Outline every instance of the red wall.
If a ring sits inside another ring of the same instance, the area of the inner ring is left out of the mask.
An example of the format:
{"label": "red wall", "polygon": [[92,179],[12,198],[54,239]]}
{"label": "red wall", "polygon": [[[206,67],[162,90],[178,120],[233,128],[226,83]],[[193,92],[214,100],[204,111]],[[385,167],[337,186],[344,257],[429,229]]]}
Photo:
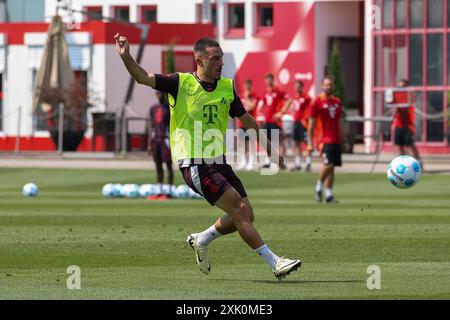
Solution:
{"label": "red wall", "polygon": [[[311,72],[313,78],[306,80],[302,80],[305,84],[305,91],[308,91],[314,84],[314,57],[315,47],[314,40],[315,28],[314,5],[306,3],[273,3],[273,11],[274,27],[270,31],[266,30],[261,34],[254,34],[253,47],[258,49],[247,54],[237,72],[236,79],[236,85],[241,91],[244,79],[249,78],[253,80],[253,87],[256,94],[261,95],[265,88],[264,83],[264,75],[269,72],[274,74],[276,83],[285,91],[293,93],[296,73],[306,73]],[[286,84],[281,84],[278,80],[279,73],[283,69],[287,69],[290,75],[289,80]]]}

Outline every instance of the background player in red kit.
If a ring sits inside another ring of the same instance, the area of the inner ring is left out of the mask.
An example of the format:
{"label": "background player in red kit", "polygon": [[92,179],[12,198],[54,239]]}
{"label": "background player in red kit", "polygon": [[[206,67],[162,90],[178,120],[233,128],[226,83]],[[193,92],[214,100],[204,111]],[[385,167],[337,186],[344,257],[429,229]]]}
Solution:
{"label": "background player in red kit", "polygon": [[[274,79],[273,75],[269,73],[265,75],[265,80],[266,88],[264,93],[262,97],[263,103],[262,111],[265,116],[265,123],[262,127],[262,129],[267,129],[267,137],[270,142],[272,138],[271,134],[271,130],[279,130],[279,134],[280,142],[279,146],[280,156],[284,157],[285,153],[283,141],[284,137],[283,137],[281,117],[277,117],[276,115],[282,108],[285,100],[287,96],[285,92],[283,92],[276,87],[274,83]],[[280,169],[287,169],[284,163],[280,163]],[[265,163],[264,167],[268,167],[270,164]]]}
{"label": "background player in red kit", "polygon": [[[237,119],[237,123],[239,131],[238,136],[239,139],[245,139],[243,144],[242,142],[240,143],[244,145],[244,150],[239,150],[240,153],[245,155],[244,156],[240,164],[238,165],[237,170],[245,169],[249,171],[253,169],[254,156],[255,150],[250,150],[249,136],[242,137],[241,133],[245,133],[246,130],[239,119]],[[258,101],[252,90],[252,80],[247,78],[244,82],[244,89],[243,93],[240,98],[242,102],[244,107],[247,111],[252,117],[256,118],[256,109]]]}
{"label": "background player in red kit", "polygon": [[[300,80],[295,81],[295,95],[287,100],[285,105],[281,111],[281,115],[285,114],[291,107],[294,112],[294,133],[293,137],[295,142],[294,151],[295,149],[295,165],[294,170],[301,170],[301,163],[302,147],[307,141],[308,132],[307,131],[310,112],[311,98],[308,94],[303,92],[304,83]],[[306,171],[311,171],[311,151],[304,147],[305,153]]]}
{"label": "background player in red kit", "polygon": [[155,162],[157,175],[157,191],[156,195],[147,197],[150,199],[155,200],[153,199],[164,200],[170,198],[170,194],[163,194],[162,185],[164,177],[163,162],[165,162],[168,170],[168,184],[172,187],[174,178],[172,164],[171,153],[169,143],[169,135],[170,113],[169,106],[167,101],[166,94],[156,90],[156,95],[159,102],[151,107],[149,112],[150,120],[148,127],[148,152],[152,154]]}
{"label": "background player in red kit", "polygon": [[345,137],[344,133],[343,116],[343,107],[340,100],[336,97],[332,95],[334,88],[334,81],[332,77],[326,76],[322,82],[322,87],[323,91],[315,100],[311,108],[311,113],[309,121],[308,136],[308,150],[313,151],[313,143],[314,127],[316,124],[316,119],[322,121],[322,138],[323,148],[320,150],[322,159],[322,166],[320,170],[319,177],[315,188],[316,192],[315,198],[317,202],[322,202],[322,190],[324,183],[326,190],[326,202],[330,203],[337,202],[334,198],[333,194],[334,174],[334,170],[335,166],[341,166],[341,140]]}
{"label": "background player in red kit", "polygon": [[[413,157],[417,159],[421,164],[423,170],[423,164],[418,151],[416,147],[414,142],[415,126],[415,113],[414,106],[412,105],[405,108],[396,108],[392,125],[394,129],[394,144],[398,146],[399,154],[404,156],[406,153],[405,147],[409,147],[411,151]],[[408,86],[408,80],[404,79],[401,79],[398,84],[398,86],[404,88]]]}

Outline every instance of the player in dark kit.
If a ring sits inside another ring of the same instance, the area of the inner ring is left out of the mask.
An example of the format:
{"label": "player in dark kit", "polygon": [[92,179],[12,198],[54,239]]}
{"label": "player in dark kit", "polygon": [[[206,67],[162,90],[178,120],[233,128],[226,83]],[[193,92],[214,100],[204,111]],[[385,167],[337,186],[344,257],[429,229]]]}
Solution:
{"label": "player in dark kit", "polygon": [[337,203],[333,196],[334,172],[334,167],[342,165],[341,156],[341,140],[345,137],[343,121],[343,107],[340,100],[332,94],[334,90],[334,79],[328,76],[323,79],[322,84],[323,93],[316,98],[311,108],[311,113],[309,121],[308,134],[308,150],[313,152],[313,142],[314,128],[316,124],[316,120],[321,122],[323,135],[322,140],[323,146],[320,151],[322,159],[322,166],[320,170],[319,177],[315,188],[316,193],[315,197],[317,202],[322,202],[322,189],[324,183],[326,190],[326,203]]}
{"label": "player in dark kit", "polygon": [[169,143],[169,134],[170,114],[169,105],[167,101],[166,94],[156,90],[156,95],[159,102],[151,107],[149,113],[150,119],[148,127],[148,153],[153,155],[153,158],[156,166],[157,178],[157,191],[156,195],[149,196],[148,199],[155,200],[165,200],[171,198],[170,192],[166,193],[163,192],[162,187],[164,176],[163,163],[166,163],[168,174],[168,184],[172,187],[174,178],[172,164],[171,153]]}

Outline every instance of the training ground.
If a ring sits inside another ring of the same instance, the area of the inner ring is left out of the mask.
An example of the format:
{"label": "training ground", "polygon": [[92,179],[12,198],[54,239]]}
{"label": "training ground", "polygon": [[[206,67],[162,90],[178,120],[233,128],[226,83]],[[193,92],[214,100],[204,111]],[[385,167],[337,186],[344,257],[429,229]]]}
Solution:
{"label": "training ground", "polygon": [[[108,182],[145,184],[156,181],[151,161],[145,156],[124,159],[110,158],[96,159],[50,156],[24,156],[1,155],[0,163],[0,299],[306,299],[450,299],[450,164],[446,159],[425,159],[427,171],[417,185],[408,190],[399,190],[390,185],[384,172],[390,155],[381,157],[374,174],[369,174],[373,158],[350,156],[344,157],[344,167],[337,173],[335,195],[340,202],[336,205],[318,204],[313,201],[313,191],[319,165],[316,158],[312,173],[298,173],[282,172],[273,176],[262,176],[257,172],[237,172],[246,188],[255,213],[255,225],[268,245],[278,254],[303,259],[303,266],[279,284],[264,262],[235,234],[217,239],[210,247],[212,270],[209,275],[202,274],[196,265],[193,251],[183,243],[189,233],[199,231],[212,224],[220,212],[202,200],[180,199],[162,202],[143,199],[106,199],[101,194],[101,187]],[[80,267],[80,290],[67,290],[67,268],[73,265]],[[380,289],[368,290],[369,266],[380,267]],[[41,192],[37,198],[25,198],[20,191],[26,182],[35,182]],[[183,183],[177,170],[175,184]]]}

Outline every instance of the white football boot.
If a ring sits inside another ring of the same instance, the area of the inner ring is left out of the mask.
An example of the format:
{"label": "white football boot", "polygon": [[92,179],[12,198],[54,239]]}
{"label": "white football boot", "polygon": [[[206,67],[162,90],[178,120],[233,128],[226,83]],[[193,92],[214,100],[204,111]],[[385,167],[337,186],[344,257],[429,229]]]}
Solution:
{"label": "white football boot", "polygon": [[206,274],[209,274],[211,269],[208,252],[208,247],[203,247],[198,244],[197,239],[198,233],[194,233],[187,236],[186,243],[194,250],[197,264],[202,272]]}
{"label": "white football boot", "polygon": [[282,257],[278,260],[278,261],[273,272],[279,281],[287,275],[296,270],[301,266],[302,262],[301,260],[292,260]]}

